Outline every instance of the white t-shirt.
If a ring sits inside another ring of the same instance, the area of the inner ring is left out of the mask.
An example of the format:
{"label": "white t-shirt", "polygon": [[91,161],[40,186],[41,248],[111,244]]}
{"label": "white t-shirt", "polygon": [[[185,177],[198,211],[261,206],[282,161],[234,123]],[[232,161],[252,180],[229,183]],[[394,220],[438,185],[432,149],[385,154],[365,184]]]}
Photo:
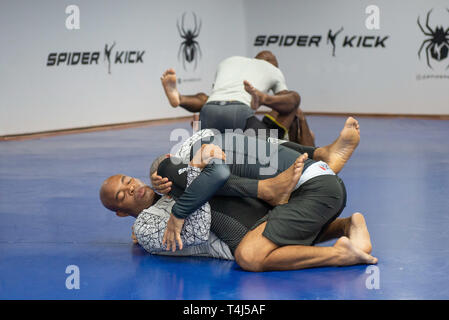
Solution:
{"label": "white t-shirt", "polygon": [[222,61],[218,66],[212,92],[207,101],[226,101],[235,100],[250,105],[251,101],[251,95],[245,91],[243,81],[248,80],[257,90],[267,93],[271,90],[274,94],[284,90],[288,90],[284,76],[280,69],[276,67],[264,60],[257,59],[238,56],[233,56]]}

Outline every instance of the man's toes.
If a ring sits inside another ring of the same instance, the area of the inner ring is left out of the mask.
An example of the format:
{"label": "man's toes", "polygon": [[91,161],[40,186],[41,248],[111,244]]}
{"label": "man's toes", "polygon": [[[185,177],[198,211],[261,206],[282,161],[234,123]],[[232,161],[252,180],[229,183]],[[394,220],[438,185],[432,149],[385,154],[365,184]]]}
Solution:
{"label": "man's toes", "polygon": [[358,126],[358,122],[355,118],[351,117],[348,117],[347,121],[346,119],[346,126],[351,127],[357,128],[356,127]]}
{"label": "man's toes", "polygon": [[376,264],[378,263],[378,259],[377,258],[370,255],[369,255],[366,262],[369,264]]}

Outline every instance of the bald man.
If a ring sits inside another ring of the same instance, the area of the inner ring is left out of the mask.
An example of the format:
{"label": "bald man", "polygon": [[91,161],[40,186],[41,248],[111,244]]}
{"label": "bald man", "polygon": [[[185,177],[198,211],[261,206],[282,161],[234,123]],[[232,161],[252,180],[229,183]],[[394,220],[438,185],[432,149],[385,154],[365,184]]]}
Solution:
{"label": "bald man", "polygon": [[[323,163],[304,162],[303,181],[293,172],[301,187],[295,190],[288,203],[276,207],[267,213],[261,202],[244,203],[245,199],[235,198],[220,199],[210,204],[216,208],[210,217],[210,208],[205,204],[186,218],[180,234],[185,245],[200,245],[208,242],[208,227],[212,228],[228,247],[242,268],[249,271],[286,270],[323,266],[349,265],[361,263],[377,263],[377,259],[370,255],[371,245],[367,228],[362,215],[357,213],[348,218],[342,219],[337,218],[345,204],[346,195],[342,181]],[[174,210],[174,204],[164,203],[164,197],[154,205],[154,192],[135,178],[121,175],[116,175],[107,179],[101,188],[100,197],[105,206],[119,215],[136,217],[135,229],[138,242],[150,252],[164,250],[163,230],[170,225]],[[179,158],[188,157],[197,138],[213,137],[199,131],[193,139],[187,141],[179,151]],[[355,119],[348,119],[342,132],[341,136],[351,135],[358,142],[359,133]],[[185,187],[190,187],[198,180],[200,172],[194,169],[194,160],[188,165]],[[333,247],[312,247],[316,243],[333,238],[339,238]],[[281,230],[269,229],[268,224],[274,225],[282,215],[284,222],[290,221],[282,226]],[[306,215],[307,210],[318,210],[318,214]],[[282,154],[296,155],[285,149]],[[224,184],[228,176],[223,176],[220,183]],[[316,224],[312,220],[316,221],[317,228],[310,229],[312,224]],[[216,248],[208,247],[209,252],[215,252]],[[299,224],[298,219],[308,222]],[[183,173],[176,169],[178,175]],[[207,183],[209,189],[213,184]]]}
{"label": "bald man", "polygon": [[[249,128],[264,131],[265,136],[269,136],[269,129],[277,130],[276,138],[285,139],[307,146],[314,146],[314,137],[300,108],[300,97],[297,92],[288,90],[283,73],[279,68],[277,58],[269,51],[261,51],[253,58],[235,56],[227,58],[218,65],[211,95],[209,96],[204,93],[198,93],[194,95],[180,95],[176,85],[177,80],[175,70],[169,68],[161,78],[162,84],[170,104],[174,107],[180,106],[191,112],[200,112],[201,129],[217,129],[222,133],[227,129],[238,129],[245,130]],[[273,110],[266,114],[262,120],[255,117],[255,112],[262,104],[269,107]]]}

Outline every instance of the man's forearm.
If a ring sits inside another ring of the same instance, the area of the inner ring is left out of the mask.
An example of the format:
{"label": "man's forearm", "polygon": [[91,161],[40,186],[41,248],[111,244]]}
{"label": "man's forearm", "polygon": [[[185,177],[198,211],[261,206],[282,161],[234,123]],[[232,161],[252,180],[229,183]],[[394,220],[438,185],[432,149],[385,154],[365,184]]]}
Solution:
{"label": "man's forearm", "polygon": [[185,109],[191,112],[200,112],[202,107],[206,102],[209,96],[204,93],[197,93],[199,94],[191,95],[180,95],[180,106]]}
{"label": "man's forearm", "polygon": [[300,96],[297,92],[293,91],[283,91],[274,95],[264,94],[261,104],[269,107],[276,111],[280,114],[286,114],[291,113],[294,109],[298,107],[300,103]]}
{"label": "man's forearm", "polygon": [[182,219],[184,219],[215,195],[215,194],[226,182],[230,175],[229,168],[224,164],[208,164],[195,179],[188,184],[183,194],[177,199],[176,204],[172,207],[172,212],[175,217]]}

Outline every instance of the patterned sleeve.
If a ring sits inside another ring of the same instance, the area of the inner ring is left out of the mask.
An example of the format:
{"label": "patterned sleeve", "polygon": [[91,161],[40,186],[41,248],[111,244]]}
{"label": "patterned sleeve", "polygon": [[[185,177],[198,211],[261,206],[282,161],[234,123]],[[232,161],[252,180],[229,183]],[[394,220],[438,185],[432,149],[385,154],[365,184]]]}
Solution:
{"label": "patterned sleeve", "polygon": [[[174,201],[162,198],[156,205],[149,208],[150,212],[145,213],[144,219],[138,218],[134,225],[134,231],[139,244],[146,250],[151,253],[165,250],[166,246],[162,245],[162,241],[170,214]],[[211,211],[209,203],[206,203],[185,219],[181,234],[182,243],[184,247],[198,245],[208,241],[211,223]],[[189,186],[196,177],[202,172],[199,168],[187,166],[187,186]],[[154,212],[152,215],[150,211]]]}

